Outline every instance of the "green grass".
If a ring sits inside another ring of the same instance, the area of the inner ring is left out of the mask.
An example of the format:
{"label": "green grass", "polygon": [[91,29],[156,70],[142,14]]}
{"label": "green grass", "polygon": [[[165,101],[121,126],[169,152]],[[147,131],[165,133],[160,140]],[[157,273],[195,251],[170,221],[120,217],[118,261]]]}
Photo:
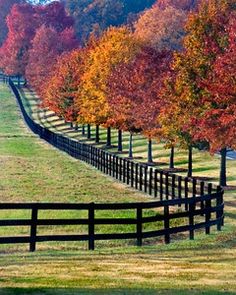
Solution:
{"label": "green grass", "polygon": [[[55,242],[38,244],[36,253],[29,253],[26,245],[0,245],[0,294],[64,294],[213,294],[236,294],[236,201],[234,192],[226,192],[225,198],[226,210],[225,226],[222,232],[212,231],[211,235],[207,236],[200,232],[196,234],[196,238],[193,242],[173,235],[171,245],[164,245],[162,240],[148,240],[142,248],[134,247],[134,241],[96,242],[97,249],[93,252],[86,251],[86,243]],[[76,160],[50,146],[31,133],[24,125],[13,97],[5,86],[0,85],[0,165],[1,169],[0,180],[0,202],[115,202],[146,201],[150,199],[103,175],[98,171],[84,163]],[[217,178],[219,161],[217,157],[211,157],[206,153],[194,152],[196,174]],[[156,145],[156,160],[166,162],[168,154],[161,145]],[[8,228],[1,230],[0,235],[9,235],[10,231],[17,233],[27,233],[28,228]],[[176,158],[179,166],[184,167],[187,158],[184,151],[179,151]],[[8,211],[3,211],[0,218],[21,218],[23,213],[19,211],[10,216]],[[229,166],[230,182],[234,184],[235,162],[231,161]],[[37,109],[33,111],[28,103],[28,110],[32,112],[32,116],[41,118],[44,114]],[[137,136],[140,146],[140,150],[144,150],[145,140]],[[83,230],[64,227],[59,231]],[[41,228],[42,232],[57,230],[52,228]],[[74,137],[79,135],[73,131],[68,129]],[[139,146],[137,143],[136,156],[146,152],[138,154]],[[58,118],[54,118],[54,123],[58,124]],[[119,212],[123,217],[127,213]],[[62,215],[67,217],[68,212]],[[59,128],[65,128],[64,124]],[[148,211],[147,215],[153,213]]]}

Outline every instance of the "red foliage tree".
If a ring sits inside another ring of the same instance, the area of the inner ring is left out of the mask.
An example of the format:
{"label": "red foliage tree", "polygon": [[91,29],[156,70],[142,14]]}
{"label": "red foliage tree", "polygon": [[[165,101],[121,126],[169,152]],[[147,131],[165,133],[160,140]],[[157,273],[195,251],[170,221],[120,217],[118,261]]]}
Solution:
{"label": "red foliage tree", "polygon": [[74,24],[72,18],[67,16],[62,3],[55,2],[45,6],[33,6],[29,4],[24,4],[14,5],[10,13],[7,18],[8,34],[7,38],[0,50],[0,66],[7,74],[14,75],[25,75],[25,69],[28,62],[29,50],[32,46],[31,42],[35,35],[37,29],[42,25],[54,27],[56,31],[60,32]]}
{"label": "red foliage tree", "polygon": [[6,18],[10,11],[13,5],[15,4],[24,2],[25,1],[17,0],[0,0],[0,45],[3,43],[7,35],[8,30],[7,27],[6,22]]}
{"label": "red foliage tree", "polygon": [[[148,139],[149,144],[148,155],[148,162],[152,162],[152,153],[151,144],[153,138],[159,138],[160,134],[159,133],[158,114],[162,103],[162,99],[158,94],[162,86],[164,77],[170,66],[171,56],[170,52],[157,52],[150,48],[144,47],[129,64],[123,64],[113,71],[109,81],[109,102],[112,116],[110,120],[113,126],[117,126],[123,130],[128,130],[131,134],[136,131],[141,131]],[[130,157],[132,154],[131,149],[130,151]]]}
{"label": "red foliage tree", "polygon": [[[228,45],[226,49],[217,56],[213,66],[213,70],[203,82],[201,82],[201,86],[205,88],[207,92],[202,98],[200,103],[204,106],[204,110],[201,114],[200,117],[193,120],[194,127],[194,134],[196,139],[206,140],[210,145],[211,152],[221,151],[221,176],[220,174],[221,185],[226,185],[226,148],[236,148],[236,80],[235,76],[236,70],[236,13],[232,13],[229,19],[229,23],[226,25],[225,30],[228,34]],[[209,42],[208,38],[207,43],[211,45],[207,50],[215,51],[215,42]]]}
{"label": "red foliage tree", "polygon": [[34,14],[34,9],[31,5],[27,4],[21,5],[14,5],[10,13],[7,18],[7,25],[9,30],[7,38],[0,50],[0,56],[1,66],[6,74],[15,75],[24,75],[24,70],[27,64],[28,58],[28,51],[30,44],[35,32],[35,28],[37,25],[37,21]]}
{"label": "red foliage tree", "polygon": [[58,57],[64,52],[69,51],[75,48],[78,44],[73,29],[71,28],[58,33],[54,28],[50,27],[45,27],[44,25],[38,29],[32,42],[32,47],[29,51],[28,63],[26,67],[26,78],[29,83],[37,92],[40,95],[44,86],[44,81],[47,80],[56,62]]}

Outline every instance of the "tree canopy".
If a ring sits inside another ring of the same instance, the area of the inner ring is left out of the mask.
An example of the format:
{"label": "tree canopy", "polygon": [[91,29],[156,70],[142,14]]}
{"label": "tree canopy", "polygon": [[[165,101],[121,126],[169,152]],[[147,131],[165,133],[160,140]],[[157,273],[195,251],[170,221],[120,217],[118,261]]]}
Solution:
{"label": "tree canopy", "polygon": [[7,18],[8,33],[7,38],[0,50],[0,67],[8,74],[25,75],[25,70],[28,62],[29,54],[29,50],[32,46],[32,41],[38,28],[44,24],[45,26],[52,27],[58,32],[60,32],[67,28],[71,27],[73,24],[73,19],[66,14],[63,4],[55,2],[45,6],[33,6],[29,4],[15,4],[12,8],[10,13]]}

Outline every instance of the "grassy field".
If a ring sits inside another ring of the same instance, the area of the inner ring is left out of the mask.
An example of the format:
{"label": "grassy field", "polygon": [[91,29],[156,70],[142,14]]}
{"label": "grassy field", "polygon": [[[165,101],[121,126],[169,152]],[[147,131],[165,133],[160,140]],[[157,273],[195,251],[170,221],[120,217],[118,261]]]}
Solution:
{"label": "grassy field", "polygon": [[[208,237],[201,233],[197,233],[195,241],[181,240],[168,245],[155,241],[141,248],[135,247],[133,241],[108,243],[102,242],[97,244],[97,250],[90,252],[86,250],[86,245],[82,243],[46,243],[38,246],[38,251],[34,253],[27,252],[28,245],[13,246],[0,245],[0,294],[138,294],[236,294],[236,193],[232,191],[225,194],[226,213],[225,226],[222,232],[213,231]],[[21,118],[15,102],[8,89],[0,84],[0,163],[1,167],[0,182],[0,192],[1,202],[97,202],[146,201],[148,197],[132,190],[104,175],[84,163],[75,160],[45,143],[31,133],[25,126]],[[45,124],[50,124],[53,130],[57,124],[57,130],[77,138],[78,134],[57,118],[46,112],[47,122],[43,117],[44,111],[39,111],[36,107],[38,103],[31,92],[25,90],[25,94],[29,99],[26,103],[33,116]],[[206,153],[194,152],[195,165],[195,175],[209,176],[217,181],[219,161],[217,157],[211,157]],[[162,145],[155,145],[156,160],[167,163],[168,151],[163,150]],[[137,136],[135,154],[145,156],[145,140]],[[235,161],[229,161],[229,170],[230,184],[236,184]],[[185,167],[187,158],[184,151],[179,151],[176,158],[178,167]],[[1,230],[1,235],[8,235],[14,229]],[[7,212],[3,212],[1,217],[8,218]],[[17,212],[17,217],[21,216],[22,212]]]}

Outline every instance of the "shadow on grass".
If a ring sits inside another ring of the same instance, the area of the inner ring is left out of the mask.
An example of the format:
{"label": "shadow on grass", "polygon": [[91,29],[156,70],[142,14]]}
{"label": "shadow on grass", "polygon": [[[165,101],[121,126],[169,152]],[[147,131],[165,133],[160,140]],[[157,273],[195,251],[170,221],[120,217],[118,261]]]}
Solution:
{"label": "shadow on grass", "polygon": [[215,295],[219,295],[223,294],[228,295],[232,295],[236,292],[213,290],[208,290],[204,291],[200,289],[177,289],[179,290],[173,289],[158,289],[150,288],[121,288],[120,289],[114,288],[106,289],[98,288],[100,289],[76,288],[0,288],[0,294],[3,295],[24,294],[51,295],[65,295],[80,294],[80,295],[84,294],[88,295],[93,294],[106,295],[110,294],[114,295],[123,294],[121,295],[137,294],[135,295],[141,294],[145,294],[152,295],[161,294],[165,295],[176,294],[180,295],[189,294]]}
{"label": "shadow on grass", "polygon": [[193,168],[193,172],[202,172],[207,171],[216,170],[219,168],[216,166],[209,166],[207,167],[203,167]]}

